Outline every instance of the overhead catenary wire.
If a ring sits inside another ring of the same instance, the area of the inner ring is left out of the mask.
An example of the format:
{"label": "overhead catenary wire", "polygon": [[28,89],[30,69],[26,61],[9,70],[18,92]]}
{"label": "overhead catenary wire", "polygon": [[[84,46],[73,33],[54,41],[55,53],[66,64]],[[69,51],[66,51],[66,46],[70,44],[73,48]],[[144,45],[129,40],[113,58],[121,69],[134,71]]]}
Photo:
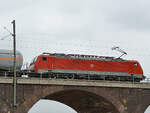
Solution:
{"label": "overhead catenary wire", "polygon": [[[52,49],[56,51],[57,53],[58,49],[60,51],[62,51],[66,52],[66,50],[71,51],[76,51],[76,52],[80,51],[84,51],[89,53],[90,52],[98,53],[99,51],[99,54],[103,54],[103,53],[105,54],[114,53],[118,54],[117,53],[110,50],[110,48],[113,46],[97,45],[93,45],[72,43],[62,43],[62,42],[60,43],[58,42],[54,44],[53,42],[49,43],[44,43],[41,41],[21,40],[17,40],[18,43],[17,48],[22,49],[28,50],[30,49],[37,50],[35,49],[42,50],[40,49],[44,50],[48,50],[48,48],[50,52]],[[127,57],[129,55],[144,56],[148,56],[150,55],[150,51],[149,48],[132,48],[125,46],[127,47],[123,46],[125,47],[120,46],[128,52],[128,53]],[[11,47],[12,46],[8,46],[12,43],[8,42],[7,41],[7,45],[5,44],[7,47]],[[34,45],[33,43],[34,41]]]}
{"label": "overhead catenary wire", "polygon": [[[6,32],[4,36],[0,36],[0,40],[3,40],[8,37],[13,35],[11,31],[9,30],[8,29],[6,26],[1,25],[1,29],[2,28],[5,30],[3,31],[7,31],[7,35]],[[10,24],[10,23],[9,22],[9,24]],[[9,34],[8,35],[8,33],[9,33]]]}
{"label": "overhead catenary wire", "polygon": [[[49,37],[48,36],[40,37],[36,37],[33,35],[32,34],[32,39],[30,35],[21,34],[20,33],[18,37],[17,35],[17,41],[18,43],[17,48],[26,50],[31,48],[37,50],[35,49],[42,50],[50,50],[48,51],[55,50],[57,52],[61,51],[63,52],[64,50],[64,53],[68,51],[68,52],[71,51],[78,52],[83,53],[81,52],[89,54],[91,51],[91,54],[100,54],[98,55],[104,54],[108,55],[106,54],[116,53],[111,51],[110,52],[110,48],[114,46],[118,46],[122,48],[128,52],[130,56],[132,54],[134,56],[149,56],[150,54],[150,48],[149,50],[148,46],[140,47],[142,46],[137,46],[135,47],[134,45],[130,47],[129,46],[126,42],[124,42],[112,43],[115,41],[105,41],[102,43],[97,41],[89,40],[91,41],[86,40],[83,44],[83,41],[76,40],[78,41],[70,40],[63,40],[65,41],[59,40],[55,41]],[[8,44],[10,44],[9,42]]]}
{"label": "overhead catenary wire", "polygon": [[0,40],[4,40],[6,38],[10,36],[12,36],[12,34],[8,34],[8,35],[1,37],[0,36]]}

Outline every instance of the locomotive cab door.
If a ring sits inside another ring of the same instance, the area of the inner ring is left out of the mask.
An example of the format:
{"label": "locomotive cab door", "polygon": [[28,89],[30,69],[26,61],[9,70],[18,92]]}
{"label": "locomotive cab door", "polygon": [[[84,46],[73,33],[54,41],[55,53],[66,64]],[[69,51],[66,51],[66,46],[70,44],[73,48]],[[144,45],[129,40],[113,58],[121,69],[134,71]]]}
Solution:
{"label": "locomotive cab door", "polygon": [[52,71],[53,67],[54,57],[48,56],[43,56],[41,60],[42,60],[41,63],[41,64],[43,67],[42,68],[44,73],[50,73]]}
{"label": "locomotive cab door", "polygon": [[135,62],[130,64],[131,68],[130,66],[130,71],[129,71],[131,74],[131,78],[132,80],[136,79],[135,73],[137,65],[137,63]]}
{"label": "locomotive cab door", "polygon": [[38,69],[38,73],[47,73],[48,71],[48,61],[47,63],[48,59],[47,56],[42,56],[39,58],[38,67],[37,65]]}

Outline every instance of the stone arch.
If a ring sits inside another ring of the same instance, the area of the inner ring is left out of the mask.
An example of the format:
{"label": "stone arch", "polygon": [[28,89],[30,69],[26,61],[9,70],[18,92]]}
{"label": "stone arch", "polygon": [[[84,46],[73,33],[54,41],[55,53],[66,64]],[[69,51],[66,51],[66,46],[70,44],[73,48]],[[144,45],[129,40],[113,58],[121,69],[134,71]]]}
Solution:
{"label": "stone arch", "polygon": [[112,113],[119,113],[119,112],[111,102],[106,99],[95,94],[91,92],[80,90],[73,89],[71,90],[65,90],[54,93],[51,94],[45,97],[44,99],[46,99],[58,101],[69,106],[75,110],[79,113],[101,113],[105,112]]}
{"label": "stone arch", "polygon": [[46,109],[46,112],[50,112],[61,113],[61,112],[66,113],[67,112],[68,113],[72,112],[70,113],[75,112],[76,112],[74,109],[67,105],[57,101],[45,99],[40,99],[40,100],[33,105],[33,106],[28,112],[28,113],[32,112],[30,113],[37,111],[41,112],[45,112]]}
{"label": "stone arch", "polygon": [[[24,113],[29,113],[27,112],[31,109],[29,108],[32,108],[35,103],[36,105],[36,101],[37,103],[40,99],[44,99],[47,95],[53,94],[55,92],[61,91],[63,90],[63,86],[59,86],[59,89],[58,86],[31,86],[33,87],[28,87],[24,90],[27,90],[23,92],[25,92],[24,96],[25,94],[24,99],[25,100],[24,103],[19,107],[22,108],[22,107],[25,108],[24,111]],[[31,93],[31,91],[33,92],[35,93]]]}
{"label": "stone arch", "polygon": [[[37,88],[38,87],[33,87],[32,92],[34,92],[34,94],[29,93],[28,96],[24,96],[28,98],[25,98],[25,100],[26,100],[23,105],[26,110],[25,110],[26,112],[24,113],[27,113],[32,106],[38,101],[41,99],[50,99],[58,101],[67,105],[71,107],[77,111],[77,112],[81,113],[83,112],[79,112],[79,110],[72,105],[67,104],[69,103],[63,102],[63,101],[53,97],[55,97],[55,95],[58,95],[58,97],[62,95],[63,92],[64,97],[66,95],[69,97],[73,97],[68,95],[68,94],[73,93],[71,92],[75,91],[82,95],[86,95],[86,97],[90,97],[94,99],[97,106],[100,104],[97,104],[101,101],[99,100],[103,100],[103,102],[108,104],[113,107],[112,108],[116,110],[116,112],[114,113],[128,113],[125,108],[127,108],[126,107],[122,101],[122,96],[119,94],[123,91],[117,88],[111,89],[113,88],[96,87],[87,87],[69,86],[59,86],[53,85],[55,86],[41,86]],[[74,97],[78,95],[79,94],[74,95]],[[89,99],[88,102],[90,102]],[[89,112],[92,113],[92,112],[93,111]],[[29,96],[30,98],[27,97]],[[97,101],[98,99],[99,101]],[[81,109],[80,111],[82,111]],[[86,112],[88,113],[88,111]],[[27,94],[27,91],[26,92]],[[68,93],[69,92],[71,93]]]}
{"label": "stone arch", "polygon": [[145,113],[149,113],[150,109],[150,105],[146,106],[146,108],[144,112]]}
{"label": "stone arch", "polygon": [[[143,113],[149,113],[150,111],[150,102],[145,104],[144,101],[141,107],[139,104],[140,109],[142,112]],[[147,111],[149,112],[146,112]]]}

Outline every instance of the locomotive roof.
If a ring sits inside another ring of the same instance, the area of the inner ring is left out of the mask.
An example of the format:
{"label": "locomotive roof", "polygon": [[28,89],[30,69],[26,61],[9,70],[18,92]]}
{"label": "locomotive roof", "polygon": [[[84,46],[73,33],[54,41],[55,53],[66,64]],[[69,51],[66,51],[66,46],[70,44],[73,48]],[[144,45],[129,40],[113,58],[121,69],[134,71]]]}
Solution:
{"label": "locomotive roof", "polygon": [[45,54],[54,56],[59,57],[68,58],[81,59],[86,59],[99,60],[103,60],[116,61],[126,61],[124,59],[112,57],[103,56],[89,55],[73,54],[69,54],[59,53],[43,53],[45,56]]}

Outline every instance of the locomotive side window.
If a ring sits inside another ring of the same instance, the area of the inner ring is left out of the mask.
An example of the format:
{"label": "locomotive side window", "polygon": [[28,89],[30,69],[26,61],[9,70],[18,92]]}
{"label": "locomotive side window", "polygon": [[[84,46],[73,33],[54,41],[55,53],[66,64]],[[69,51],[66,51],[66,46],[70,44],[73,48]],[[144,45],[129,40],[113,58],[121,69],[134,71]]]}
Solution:
{"label": "locomotive side window", "polygon": [[136,63],[134,63],[135,68],[138,64]]}
{"label": "locomotive side window", "polygon": [[47,58],[45,57],[43,57],[43,61],[47,61]]}

